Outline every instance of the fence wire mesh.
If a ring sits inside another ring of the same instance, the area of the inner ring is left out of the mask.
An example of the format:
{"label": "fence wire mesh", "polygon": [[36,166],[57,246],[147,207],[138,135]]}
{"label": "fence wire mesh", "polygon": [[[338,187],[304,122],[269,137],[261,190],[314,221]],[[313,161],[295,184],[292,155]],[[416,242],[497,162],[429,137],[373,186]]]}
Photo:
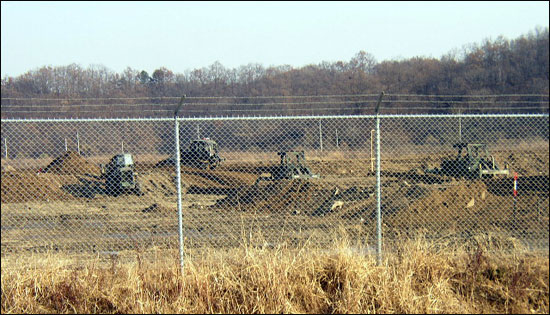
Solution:
{"label": "fence wire mesh", "polygon": [[385,238],[397,238],[404,235],[412,236],[419,231],[431,237],[448,237],[463,240],[481,233],[490,233],[503,239],[515,238],[534,248],[548,248],[548,117],[492,116],[477,116],[459,117],[400,117],[384,119],[381,125],[381,151],[383,199],[382,206]]}
{"label": "fence wire mesh", "polygon": [[[380,129],[382,237],[387,242],[421,234],[434,238],[467,238],[479,233],[490,233],[520,240],[532,247],[548,250],[549,224],[548,200],[549,152],[548,115],[388,115],[242,118],[178,118],[181,167],[184,248],[225,248],[248,244],[276,246],[283,243],[290,247],[307,242],[330,247],[336,231],[345,230],[351,238],[372,245],[376,244],[375,120],[379,119]],[[179,248],[174,119],[66,119],[52,120],[30,119],[1,119],[2,148],[1,199],[2,255],[35,252],[99,253],[148,248]]]}

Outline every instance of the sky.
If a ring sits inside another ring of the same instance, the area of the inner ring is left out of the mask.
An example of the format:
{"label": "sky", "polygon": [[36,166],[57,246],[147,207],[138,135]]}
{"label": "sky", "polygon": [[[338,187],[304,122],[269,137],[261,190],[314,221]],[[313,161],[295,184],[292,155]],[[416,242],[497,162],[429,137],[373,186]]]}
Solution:
{"label": "sky", "polygon": [[288,2],[227,2],[141,2],[137,1],[121,2],[87,2],[69,1],[65,2],[1,1],[1,76],[17,76],[44,66],[64,66],[74,63],[86,68],[93,65],[102,65],[120,74],[128,67],[149,72],[162,67],[178,73],[209,66],[217,61],[227,68],[236,68],[252,63],[259,63],[266,67],[288,65],[298,68],[306,65],[349,60],[361,50],[371,54],[378,61],[424,57],[438,58],[452,51],[458,51],[470,44],[482,44],[485,39],[493,40],[500,36],[511,40],[549,25],[549,1],[399,2],[292,1]]}

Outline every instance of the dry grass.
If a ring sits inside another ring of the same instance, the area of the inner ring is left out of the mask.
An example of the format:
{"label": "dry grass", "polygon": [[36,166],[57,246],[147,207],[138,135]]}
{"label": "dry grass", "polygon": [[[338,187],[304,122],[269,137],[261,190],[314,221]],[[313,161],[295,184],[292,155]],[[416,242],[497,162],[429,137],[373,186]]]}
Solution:
{"label": "dry grass", "polygon": [[177,252],[157,256],[154,264],[146,262],[142,252],[134,252],[135,258],[132,263],[123,263],[114,259],[107,265],[102,265],[98,259],[70,269],[58,256],[36,258],[45,268],[31,268],[21,263],[6,268],[3,263],[1,283],[1,313],[532,313],[549,313],[549,268],[548,253],[537,254],[515,248],[512,253],[493,249],[488,240],[478,239],[473,248],[450,243],[432,242],[420,238],[403,243],[385,256],[383,264],[377,267],[375,255],[362,255],[344,238],[340,238],[332,252],[312,248],[307,243],[296,249],[287,248],[283,245],[278,247],[254,247],[244,246],[231,250],[209,250],[186,260],[185,273],[181,275]]}

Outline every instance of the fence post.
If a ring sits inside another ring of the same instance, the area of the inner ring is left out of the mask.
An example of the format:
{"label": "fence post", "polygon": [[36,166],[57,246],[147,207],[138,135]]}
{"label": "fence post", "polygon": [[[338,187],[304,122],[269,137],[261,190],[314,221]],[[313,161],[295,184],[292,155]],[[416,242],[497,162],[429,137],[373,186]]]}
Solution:
{"label": "fence post", "polygon": [[381,166],[380,153],[380,135],[379,112],[379,108],[384,92],[382,91],[380,95],[375,109],[376,119],[376,176],[376,196],[377,226],[377,261],[378,265],[382,265],[382,245],[381,222],[381,193],[380,170]]}
{"label": "fence post", "polygon": [[80,152],[79,139],[79,134],[77,130],[76,135],[77,147],[77,151],[80,156]]}
{"label": "fence post", "polygon": [[67,138],[64,138],[65,150],[66,153],[68,150]]}
{"label": "fence post", "polygon": [[374,165],[375,161],[374,152],[373,144],[374,134],[376,132],[375,129],[371,129],[371,136],[370,141],[371,139],[370,146],[370,154],[371,168],[371,172],[374,172]]}
{"label": "fence post", "polygon": [[184,276],[184,259],[183,236],[183,230],[182,207],[181,177],[180,156],[179,124],[177,114],[185,99],[185,95],[183,95],[174,114],[175,148],[175,159],[176,173],[177,197],[178,219],[179,248],[180,254],[180,265],[181,269],[182,277]]}
{"label": "fence post", "polygon": [[462,142],[462,124],[461,117],[461,113],[459,110],[459,142]]}
{"label": "fence post", "polygon": [[7,142],[7,138],[4,138],[4,144],[5,158],[8,159],[8,155]]}
{"label": "fence post", "polygon": [[320,149],[321,153],[323,151],[322,132],[321,120],[319,120],[319,137],[320,145]]}

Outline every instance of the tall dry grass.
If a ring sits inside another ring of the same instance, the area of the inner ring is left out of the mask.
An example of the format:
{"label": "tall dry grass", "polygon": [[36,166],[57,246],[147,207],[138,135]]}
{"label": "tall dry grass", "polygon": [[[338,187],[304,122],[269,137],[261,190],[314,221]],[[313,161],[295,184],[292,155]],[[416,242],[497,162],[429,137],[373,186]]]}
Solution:
{"label": "tall dry grass", "polygon": [[113,259],[110,265],[103,266],[97,259],[77,268],[68,268],[55,257],[42,257],[41,265],[50,264],[48,268],[32,268],[20,266],[2,267],[1,290],[1,313],[549,313],[549,269],[548,252],[536,254],[516,248],[509,252],[496,250],[482,240],[471,250],[449,243],[435,243],[421,238],[404,242],[385,255],[383,264],[377,267],[375,255],[365,255],[342,237],[331,251],[316,249],[306,244],[299,248],[243,246],[232,250],[208,250],[186,261],[184,275],[180,273],[177,253],[159,255],[154,263],[145,262],[141,253],[137,252],[133,263],[121,263]]}

